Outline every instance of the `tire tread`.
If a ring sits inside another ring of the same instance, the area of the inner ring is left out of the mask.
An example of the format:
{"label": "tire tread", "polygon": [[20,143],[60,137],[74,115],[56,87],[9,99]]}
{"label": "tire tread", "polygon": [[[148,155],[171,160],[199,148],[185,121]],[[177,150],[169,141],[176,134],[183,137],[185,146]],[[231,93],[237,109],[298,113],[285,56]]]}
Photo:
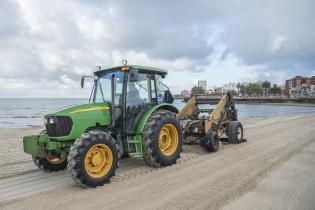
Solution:
{"label": "tire tread", "polygon": [[[159,110],[154,113],[151,116],[145,126],[144,131],[142,135],[143,141],[143,158],[146,163],[150,166],[159,168],[160,167],[171,165],[176,163],[177,159],[181,158],[180,157],[180,154],[182,150],[182,132],[181,127],[176,117],[176,114],[170,111],[164,110]],[[173,160],[166,160],[164,159],[156,152],[157,148],[154,148],[158,145],[154,143],[154,140],[158,138],[159,132],[159,127],[161,127],[163,123],[163,119],[175,119],[176,121],[175,126],[176,126],[178,130],[179,140],[178,149],[172,159]]]}
{"label": "tire tread", "polygon": [[[109,133],[102,131],[90,131],[81,135],[74,143],[71,147],[68,157],[68,168],[70,171],[72,179],[79,185],[85,188],[88,187],[92,187],[101,186],[110,181],[110,178],[115,175],[115,170],[119,167],[118,156],[119,148],[116,141]],[[83,165],[84,160],[84,156],[88,149],[99,141],[101,139],[106,144],[114,148],[114,152],[112,149],[113,157],[113,165],[109,172],[105,176],[104,178],[100,179],[93,179],[88,176],[84,170]]]}

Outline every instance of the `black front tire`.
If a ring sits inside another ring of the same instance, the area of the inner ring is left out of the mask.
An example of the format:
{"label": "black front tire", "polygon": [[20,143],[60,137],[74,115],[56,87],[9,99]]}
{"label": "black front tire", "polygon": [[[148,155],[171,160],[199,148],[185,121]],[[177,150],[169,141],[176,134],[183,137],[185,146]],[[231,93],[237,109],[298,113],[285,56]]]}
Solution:
{"label": "black front tire", "polygon": [[67,162],[67,158],[65,158],[63,162],[57,164],[49,162],[47,158],[33,157],[33,161],[36,166],[40,169],[42,169],[47,172],[57,171],[66,169],[68,163]]}
{"label": "black front tire", "polygon": [[[177,159],[179,159],[182,151],[182,146],[183,142],[182,135],[182,129],[180,124],[177,118],[176,119],[176,114],[170,111],[164,110],[159,110],[151,115],[145,126],[144,131],[142,136],[143,140],[143,158],[146,163],[150,166],[155,167],[162,167],[171,165],[176,163]],[[176,149],[171,156],[167,156],[163,154],[159,146],[159,135],[163,126],[168,125],[166,124],[170,124],[175,127],[178,134],[178,141]]]}
{"label": "black front tire", "polygon": [[243,142],[243,127],[241,123],[237,121],[231,121],[228,126],[228,137],[229,143],[235,144],[239,144],[239,143]]}
{"label": "black front tire", "polygon": [[[81,135],[74,143],[71,147],[68,157],[68,168],[74,181],[81,186],[86,187],[93,187],[102,186],[106,183],[109,182],[111,177],[115,175],[115,172],[118,167],[119,162],[118,161],[118,156],[119,148],[115,140],[109,133],[101,131],[90,131]],[[112,162],[108,171],[101,177],[94,178],[88,171],[85,164],[85,159],[89,149],[96,145],[106,145],[106,148],[109,148],[112,155]]]}

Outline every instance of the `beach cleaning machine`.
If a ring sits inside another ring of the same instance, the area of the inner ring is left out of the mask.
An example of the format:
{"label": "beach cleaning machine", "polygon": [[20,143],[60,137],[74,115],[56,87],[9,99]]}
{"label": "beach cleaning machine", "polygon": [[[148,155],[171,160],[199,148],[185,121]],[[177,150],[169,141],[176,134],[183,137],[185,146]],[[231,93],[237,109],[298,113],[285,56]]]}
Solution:
{"label": "beach cleaning machine", "polygon": [[[166,70],[150,67],[123,64],[125,65],[106,69],[98,69],[92,77],[93,85],[90,97],[89,103],[66,107],[44,116],[45,130],[37,135],[27,136],[23,138],[24,151],[32,156],[35,164],[46,171],[56,171],[68,168],[74,181],[84,187],[94,187],[103,185],[108,182],[115,174],[120,158],[141,156],[147,164],[153,167],[162,167],[175,164],[180,156],[183,143],[199,143],[209,151],[214,152],[218,150],[220,137],[225,133],[228,137],[230,143],[241,143],[243,136],[242,124],[237,121],[237,114],[231,93],[226,93],[214,109],[199,109],[196,97],[192,97],[180,112],[172,104],[174,100],[169,88],[162,82],[167,74]],[[81,79],[81,87],[83,88],[86,75]]]}

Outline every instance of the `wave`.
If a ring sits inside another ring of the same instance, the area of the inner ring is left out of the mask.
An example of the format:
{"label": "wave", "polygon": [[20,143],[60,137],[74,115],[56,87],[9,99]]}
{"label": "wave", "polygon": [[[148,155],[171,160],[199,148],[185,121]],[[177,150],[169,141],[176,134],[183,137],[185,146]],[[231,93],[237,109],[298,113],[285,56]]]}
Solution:
{"label": "wave", "polygon": [[26,124],[11,122],[2,121],[2,123],[0,120],[0,128],[27,128],[29,127],[34,128],[38,128],[43,127],[43,125],[37,124],[32,124],[28,123]]}
{"label": "wave", "polygon": [[14,116],[11,118],[27,118],[25,119],[30,118],[42,118],[42,116],[38,116],[34,115],[32,116]]}
{"label": "wave", "polygon": [[10,122],[2,121],[4,122],[0,122],[0,124],[8,124],[12,125],[16,123]]}
{"label": "wave", "polygon": [[43,116],[39,116],[35,115],[31,116],[21,116],[17,115],[19,116],[0,116],[0,118],[4,118],[8,119],[12,118],[17,119],[24,119],[39,118],[43,118]]}
{"label": "wave", "polygon": [[14,107],[2,108],[1,106],[0,110],[5,111],[20,110],[30,110],[34,108],[30,107]]}
{"label": "wave", "polygon": [[43,127],[43,125],[38,125],[27,124],[24,126],[28,127],[37,128]]}

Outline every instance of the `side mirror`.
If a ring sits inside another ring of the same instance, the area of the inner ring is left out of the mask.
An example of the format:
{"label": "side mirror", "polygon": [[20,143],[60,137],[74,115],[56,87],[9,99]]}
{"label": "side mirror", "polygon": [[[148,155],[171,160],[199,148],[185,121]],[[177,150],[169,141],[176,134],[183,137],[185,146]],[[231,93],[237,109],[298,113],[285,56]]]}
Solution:
{"label": "side mirror", "polygon": [[81,88],[85,87],[84,86],[84,82],[85,78],[83,75],[81,78]]}
{"label": "side mirror", "polygon": [[131,68],[129,72],[129,81],[132,82],[137,82],[138,81],[139,73],[139,69]]}
{"label": "side mirror", "polygon": [[164,94],[164,101],[167,103],[173,103],[174,101],[174,99],[170,91],[171,90],[166,90]]}

